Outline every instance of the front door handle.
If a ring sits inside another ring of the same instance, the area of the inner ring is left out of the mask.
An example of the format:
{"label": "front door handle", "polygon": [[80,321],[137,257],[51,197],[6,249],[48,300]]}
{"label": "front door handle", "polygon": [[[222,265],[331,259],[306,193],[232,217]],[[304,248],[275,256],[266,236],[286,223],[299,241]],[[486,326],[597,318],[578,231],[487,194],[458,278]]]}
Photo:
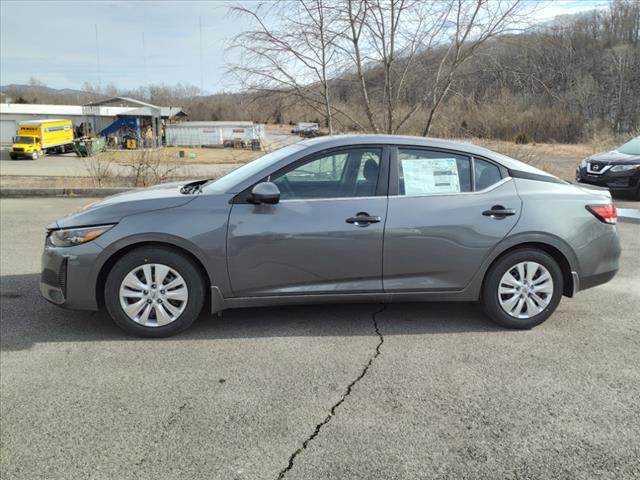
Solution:
{"label": "front door handle", "polygon": [[372,223],[376,223],[381,222],[382,218],[378,216],[372,216],[365,212],[358,212],[355,217],[350,217],[346,219],[346,223],[357,225],[355,226],[365,227]]}
{"label": "front door handle", "polygon": [[511,208],[506,208],[501,205],[494,205],[491,209],[483,211],[482,213],[484,216],[488,216],[494,218],[503,218],[507,216],[511,216],[516,214],[516,210]]}

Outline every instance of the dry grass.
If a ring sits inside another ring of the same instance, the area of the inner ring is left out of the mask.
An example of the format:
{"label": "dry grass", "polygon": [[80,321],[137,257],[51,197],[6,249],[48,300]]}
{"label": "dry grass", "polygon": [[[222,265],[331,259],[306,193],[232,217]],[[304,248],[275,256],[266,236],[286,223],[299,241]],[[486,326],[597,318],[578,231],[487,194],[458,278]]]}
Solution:
{"label": "dry grass", "polygon": [[[159,151],[164,162],[177,163],[182,165],[203,164],[237,164],[246,163],[259,157],[265,153],[258,151],[234,149],[230,148],[199,148],[177,147],[163,147]],[[106,153],[111,161],[121,164],[130,164],[137,151],[131,151],[122,150],[118,151],[110,151]],[[184,151],[184,158],[179,156],[179,151]]]}
{"label": "dry grass", "polygon": [[564,179],[570,180],[574,179],[575,169],[581,160],[594,153],[608,150],[613,146],[608,144],[583,143],[579,144],[535,143],[520,145],[510,142],[498,140],[476,139],[466,139],[464,140],[503,154],[519,160]]}

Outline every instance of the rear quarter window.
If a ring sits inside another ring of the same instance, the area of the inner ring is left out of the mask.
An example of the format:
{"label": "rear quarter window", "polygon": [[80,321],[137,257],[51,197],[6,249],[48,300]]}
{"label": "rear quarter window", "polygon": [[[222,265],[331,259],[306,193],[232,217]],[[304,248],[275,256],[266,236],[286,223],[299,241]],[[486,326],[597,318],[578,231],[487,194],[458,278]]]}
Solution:
{"label": "rear quarter window", "polygon": [[477,191],[483,190],[499,182],[502,177],[499,169],[496,165],[481,159],[474,159],[474,167],[475,189]]}

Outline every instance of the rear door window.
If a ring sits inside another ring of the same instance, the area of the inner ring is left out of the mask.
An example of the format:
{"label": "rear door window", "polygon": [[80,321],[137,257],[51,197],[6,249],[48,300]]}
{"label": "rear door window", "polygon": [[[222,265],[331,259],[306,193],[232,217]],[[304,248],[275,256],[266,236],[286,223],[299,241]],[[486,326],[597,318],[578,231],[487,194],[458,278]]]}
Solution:
{"label": "rear door window", "polygon": [[398,148],[398,161],[399,195],[423,195],[471,192],[470,157],[446,152],[441,152],[418,149]]}

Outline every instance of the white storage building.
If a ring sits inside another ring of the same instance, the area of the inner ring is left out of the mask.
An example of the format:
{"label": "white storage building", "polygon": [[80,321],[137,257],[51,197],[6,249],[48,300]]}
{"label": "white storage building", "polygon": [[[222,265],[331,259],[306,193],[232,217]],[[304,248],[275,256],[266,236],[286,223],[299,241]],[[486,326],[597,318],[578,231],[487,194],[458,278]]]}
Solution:
{"label": "white storage building", "polygon": [[165,125],[166,144],[173,146],[221,146],[227,141],[240,140],[244,142],[250,142],[253,140],[262,140],[263,132],[263,125],[258,124],[248,121],[192,121]]}

